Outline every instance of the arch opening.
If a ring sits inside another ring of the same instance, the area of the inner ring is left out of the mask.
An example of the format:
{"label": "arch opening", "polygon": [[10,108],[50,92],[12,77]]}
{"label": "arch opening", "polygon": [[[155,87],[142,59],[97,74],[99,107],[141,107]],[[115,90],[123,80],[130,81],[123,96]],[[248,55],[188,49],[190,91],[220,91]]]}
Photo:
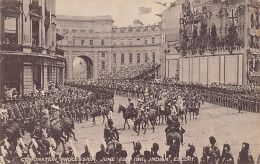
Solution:
{"label": "arch opening", "polygon": [[85,79],[85,80],[89,80],[93,79],[93,61],[87,56],[78,56],[78,57],[74,59],[73,64],[73,72],[72,70],[73,75],[72,76],[74,80]]}

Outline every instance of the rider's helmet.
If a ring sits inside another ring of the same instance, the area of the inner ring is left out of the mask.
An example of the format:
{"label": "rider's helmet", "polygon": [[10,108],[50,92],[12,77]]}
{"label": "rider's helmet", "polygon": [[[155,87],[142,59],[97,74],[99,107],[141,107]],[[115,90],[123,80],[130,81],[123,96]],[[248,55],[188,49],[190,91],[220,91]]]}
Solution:
{"label": "rider's helmet", "polygon": [[211,136],[210,138],[209,136],[210,144],[213,145],[216,143],[216,140],[214,136]]}
{"label": "rider's helmet", "polygon": [[248,151],[249,149],[249,144],[245,142],[243,142],[242,146],[242,150],[244,150]]}
{"label": "rider's helmet", "polygon": [[140,142],[136,142],[135,147],[136,150],[139,151],[141,150],[142,146]]}
{"label": "rider's helmet", "polygon": [[159,149],[159,145],[157,143],[153,143],[153,147],[152,148],[154,152],[157,152]]}

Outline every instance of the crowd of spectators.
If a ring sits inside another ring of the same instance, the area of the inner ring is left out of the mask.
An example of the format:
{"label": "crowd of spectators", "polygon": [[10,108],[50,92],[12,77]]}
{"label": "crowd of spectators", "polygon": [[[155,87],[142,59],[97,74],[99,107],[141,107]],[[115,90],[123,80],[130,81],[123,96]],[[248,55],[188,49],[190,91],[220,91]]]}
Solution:
{"label": "crowd of spectators", "polygon": [[145,62],[147,63],[131,66],[130,66],[126,68],[121,69],[113,73],[107,74],[108,75],[103,75],[99,78],[106,79],[132,79],[143,74],[146,74],[150,72],[155,70],[159,64],[155,62]]}

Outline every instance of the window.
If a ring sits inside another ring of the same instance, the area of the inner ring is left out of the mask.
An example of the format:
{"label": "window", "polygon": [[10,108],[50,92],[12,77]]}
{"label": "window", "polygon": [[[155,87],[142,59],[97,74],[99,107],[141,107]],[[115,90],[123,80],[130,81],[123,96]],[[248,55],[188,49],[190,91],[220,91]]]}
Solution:
{"label": "window", "polygon": [[37,21],[32,20],[32,44],[35,45],[39,45],[39,22]]}
{"label": "window", "polygon": [[148,40],[146,38],[145,40],[145,44],[148,44]]}
{"label": "window", "polygon": [[154,63],[155,61],[155,52],[152,52],[152,59]]}
{"label": "window", "polygon": [[129,53],[129,63],[132,63],[132,53]]}
{"label": "window", "polygon": [[132,39],[129,39],[129,45],[132,45]]}
{"label": "window", "polygon": [[121,57],[121,64],[124,64],[124,54],[122,52]]}
{"label": "window", "polygon": [[83,39],[81,39],[81,45],[84,45],[85,44],[85,40]]}
{"label": "window", "polygon": [[124,39],[121,39],[121,45],[124,45]]}
{"label": "window", "polygon": [[116,64],[116,54],[113,54],[113,63]]}
{"label": "window", "polygon": [[102,61],[102,70],[105,70],[105,61]]}
{"label": "window", "polygon": [[104,57],[105,57],[105,52],[101,52],[101,56]]}
{"label": "window", "polygon": [[145,53],[145,62],[149,61],[148,60],[148,53]]}
{"label": "window", "polygon": [[78,31],[74,29],[73,28],[72,33],[76,33]]}
{"label": "window", "polygon": [[137,39],[137,43],[140,44],[140,39]]}
{"label": "window", "polygon": [[152,38],[152,44],[156,43],[155,42],[155,38]]}
{"label": "window", "polygon": [[161,37],[162,41],[162,42],[166,42],[165,41],[166,34],[162,34],[162,39]]}
{"label": "window", "polygon": [[112,44],[115,45],[116,45],[116,41],[114,40],[112,40]]}
{"label": "window", "polygon": [[81,33],[85,33],[87,31],[85,30],[81,30]]}
{"label": "window", "polygon": [[101,40],[101,45],[105,45],[105,41],[103,40]]}
{"label": "window", "polygon": [[140,53],[137,53],[137,63],[140,63]]}
{"label": "window", "polygon": [[93,45],[93,40],[90,40],[89,43],[91,45]]}
{"label": "window", "polygon": [[7,44],[17,44],[18,42],[17,25],[17,18],[11,17],[5,17],[4,22],[4,42]]}

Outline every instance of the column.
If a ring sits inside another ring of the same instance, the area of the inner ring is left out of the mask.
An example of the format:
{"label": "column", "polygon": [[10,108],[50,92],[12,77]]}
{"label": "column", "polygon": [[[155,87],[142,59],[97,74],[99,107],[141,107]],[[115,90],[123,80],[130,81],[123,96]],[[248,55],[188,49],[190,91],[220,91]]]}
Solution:
{"label": "column", "polygon": [[44,48],[42,53],[45,54],[47,54],[46,49],[45,42],[46,44],[45,37],[45,8],[48,6],[45,6],[44,0],[42,0],[42,11],[43,19],[41,19],[41,36],[42,40],[41,38],[41,44],[43,48]]}
{"label": "column", "polygon": [[[31,51],[32,42],[31,27],[31,23],[30,16],[28,15],[24,16],[23,17],[23,34],[22,38],[23,38],[22,40],[23,52],[30,53]],[[29,8],[30,0],[24,0],[23,3],[23,12],[25,13],[29,13]]]}
{"label": "column", "polygon": [[33,92],[33,79],[32,64],[31,62],[23,62],[23,82],[24,88],[23,86],[24,91],[23,89],[23,94],[28,94]]}
{"label": "column", "polygon": [[72,78],[72,74],[73,64],[72,57],[72,53],[69,49],[68,56],[68,62],[67,66],[68,70],[67,71],[68,75],[68,79],[71,80]]}
{"label": "column", "polygon": [[48,70],[47,59],[44,59],[43,68],[43,89],[44,91],[48,91]]}
{"label": "column", "polygon": [[52,82],[56,83],[57,81],[57,79],[56,76],[57,78],[56,73],[57,72],[56,69],[57,69],[56,62],[54,59],[52,62]]}
{"label": "column", "polygon": [[98,52],[96,51],[94,51],[95,60],[93,64],[94,72],[94,78],[95,80],[98,76],[98,66],[97,62]]}

